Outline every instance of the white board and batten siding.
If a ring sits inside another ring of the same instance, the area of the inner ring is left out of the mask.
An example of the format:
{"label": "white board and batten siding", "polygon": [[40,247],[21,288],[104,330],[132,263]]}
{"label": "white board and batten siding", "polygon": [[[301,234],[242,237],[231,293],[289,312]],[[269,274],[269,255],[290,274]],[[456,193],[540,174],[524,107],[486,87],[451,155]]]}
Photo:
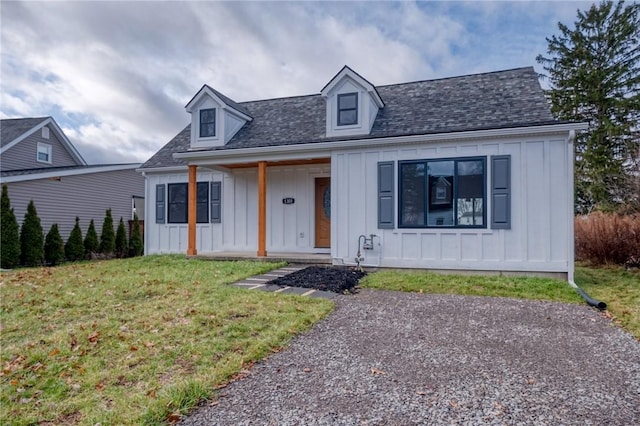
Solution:
{"label": "white board and batten siding", "polygon": [[[330,177],[330,165],[296,166],[268,167],[267,172],[267,252],[318,252],[314,247],[314,178],[319,177]],[[197,182],[222,181],[221,223],[196,223],[196,250],[200,253],[225,251],[232,252],[257,252],[258,197],[257,172],[255,168],[241,168],[226,172],[210,171],[200,166],[197,173]],[[145,226],[145,254],[173,253],[185,253],[187,249],[188,235],[188,224],[157,223],[155,219],[156,184],[185,183],[189,180],[186,172],[167,174],[147,173],[146,199],[147,203]],[[294,204],[283,204],[283,198],[294,198]]]}
{"label": "white board and batten siding", "polygon": [[[566,134],[531,138],[485,140],[474,142],[450,142],[361,150],[335,151],[332,155],[332,240],[332,256],[336,264],[354,264],[360,235],[376,234],[373,250],[361,251],[365,259],[363,264],[373,266],[463,270],[565,273],[569,271],[570,255],[569,244],[571,200],[571,163]],[[487,227],[482,229],[446,228],[398,228],[398,161],[422,159],[448,159],[461,157],[486,157],[487,192],[485,205],[487,209]],[[491,229],[491,203],[490,198],[491,160],[492,155],[511,155],[511,229]],[[377,164],[381,161],[393,161],[395,165],[395,229],[378,229],[377,205],[378,201]]]}

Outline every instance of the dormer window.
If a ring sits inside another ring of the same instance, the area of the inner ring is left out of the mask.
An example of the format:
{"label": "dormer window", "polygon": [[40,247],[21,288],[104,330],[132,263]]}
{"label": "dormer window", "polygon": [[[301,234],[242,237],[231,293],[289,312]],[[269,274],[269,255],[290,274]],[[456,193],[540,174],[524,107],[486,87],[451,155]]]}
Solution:
{"label": "dormer window", "polygon": [[337,121],[338,126],[353,125],[358,124],[358,93],[348,93],[346,94],[339,94],[337,99],[338,103],[337,114],[338,112]]}
{"label": "dormer window", "polygon": [[203,138],[206,137],[216,137],[216,111],[215,107],[210,109],[204,109],[200,110],[200,132],[199,137]]}

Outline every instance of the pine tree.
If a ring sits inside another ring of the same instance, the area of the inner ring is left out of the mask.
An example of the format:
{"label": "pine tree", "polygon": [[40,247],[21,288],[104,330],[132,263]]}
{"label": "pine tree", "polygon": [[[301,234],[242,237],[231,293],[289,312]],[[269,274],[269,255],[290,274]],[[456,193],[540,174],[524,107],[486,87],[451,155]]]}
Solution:
{"label": "pine tree", "polygon": [[20,245],[19,226],[13,209],[11,208],[7,185],[2,185],[2,193],[0,201],[0,252],[1,256],[0,267],[8,269],[18,266],[20,262]]}
{"label": "pine tree", "polygon": [[65,256],[64,249],[64,244],[59,232],[57,224],[53,224],[50,229],[46,236],[45,240],[44,249],[44,255],[45,261],[49,264],[53,266],[57,265],[64,261]]}
{"label": "pine tree", "polygon": [[103,224],[100,240],[100,252],[106,255],[112,255],[115,249],[115,236],[113,224],[113,220],[111,214],[111,209],[107,209]]}
{"label": "pine tree", "polygon": [[92,253],[97,253],[99,249],[99,242],[97,233],[95,229],[94,221],[95,220],[91,219],[84,241],[84,248],[86,257],[90,257]]}
{"label": "pine tree", "polygon": [[640,3],[626,5],[622,2],[605,1],[584,12],[579,10],[574,30],[559,22],[560,35],[548,38],[548,58],[538,54],[537,61],[543,65],[552,88],[549,93],[553,112],[558,119],[585,122],[589,122],[589,129],[576,135],[576,209],[578,213],[586,213],[594,209],[613,210],[624,204],[640,202],[636,184],[640,167]]}
{"label": "pine tree", "polygon": [[137,214],[134,214],[134,220],[131,234],[129,244],[130,256],[134,257],[143,255],[144,249],[139,220]]}
{"label": "pine tree", "polygon": [[128,253],[128,248],[126,231],[122,216],[121,216],[119,223],[116,233],[115,242],[115,250],[116,256],[121,258],[126,256]]}
{"label": "pine tree", "polygon": [[21,255],[21,263],[26,266],[38,266],[42,264],[44,253],[44,239],[43,230],[33,200],[31,200],[28,205],[24,218],[20,233]]}
{"label": "pine tree", "polygon": [[82,233],[79,222],[79,217],[76,217],[74,226],[64,247],[65,253],[65,257],[70,261],[75,261],[84,259],[84,246],[82,237]]}

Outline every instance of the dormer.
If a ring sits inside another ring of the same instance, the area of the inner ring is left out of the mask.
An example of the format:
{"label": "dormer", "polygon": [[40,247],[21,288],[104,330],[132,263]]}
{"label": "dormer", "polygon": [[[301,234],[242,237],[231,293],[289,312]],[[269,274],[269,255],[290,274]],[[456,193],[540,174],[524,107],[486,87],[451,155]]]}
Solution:
{"label": "dormer", "polygon": [[385,106],[374,86],[368,81],[347,66],[342,69],[321,91],[321,95],[326,99],[326,137],[348,136],[369,135],[379,109]]}
{"label": "dormer", "polygon": [[186,106],[186,110],[191,114],[191,148],[195,149],[202,148],[210,148],[224,146],[242,127],[246,123],[252,121],[252,117],[244,107],[205,84]]}

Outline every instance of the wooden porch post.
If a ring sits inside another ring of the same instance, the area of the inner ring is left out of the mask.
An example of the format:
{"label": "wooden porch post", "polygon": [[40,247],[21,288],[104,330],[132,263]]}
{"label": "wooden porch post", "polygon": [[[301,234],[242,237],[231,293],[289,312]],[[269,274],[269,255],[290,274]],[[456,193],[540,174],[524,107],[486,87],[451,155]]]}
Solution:
{"label": "wooden porch post", "polygon": [[266,161],[259,161],[258,164],[258,244],[257,257],[267,257],[266,246]]}
{"label": "wooden porch post", "polygon": [[197,176],[196,178],[197,165],[188,165],[188,207],[187,205],[188,212],[188,242],[187,255],[197,255],[196,244],[196,212],[197,208],[196,203],[196,192],[197,188],[196,183]]}

